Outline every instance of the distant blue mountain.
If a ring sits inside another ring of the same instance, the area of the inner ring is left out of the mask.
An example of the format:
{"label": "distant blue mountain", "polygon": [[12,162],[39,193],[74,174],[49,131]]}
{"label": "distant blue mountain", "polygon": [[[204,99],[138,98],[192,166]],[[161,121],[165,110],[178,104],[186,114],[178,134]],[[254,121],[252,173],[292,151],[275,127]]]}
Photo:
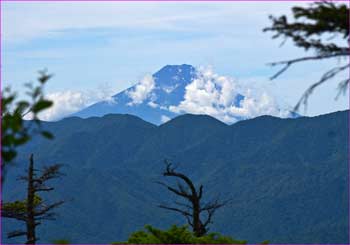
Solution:
{"label": "distant blue mountain", "polygon": [[[133,103],[132,93],[139,89],[141,93],[144,88],[141,82],[113,96],[111,100],[98,102],[70,116],[75,116],[85,118],[96,116],[100,117],[112,113],[129,114],[137,116],[148,122],[158,125],[183,113],[169,110],[169,106],[178,106],[184,99],[186,86],[190,84],[193,80],[197,78],[197,70],[191,65],[184,64],[182,65],[168,65],[152,75],[153,81],[153,88],[149,95],[136,103]],[[237,108],[241,108],[241,103],[245,96],[239,93],[237,93],[231,103]],[[233,121],[247,119],[247,117],[236,116]],[[290,117],[294,118],[296,115],[290,113]]]}
{"label": "distant blue mountain", "polygon": [[148,98],[141,103],[130,105],[132,101],[128,94],[131,91],[135,91],[137,84],[113,96],[113,102],[105,101],[98,102],[72,115],[83,118],[87,118],[93,116],[103,116],[110,113],[130,114],[135,115],[145,120],[155,124],[162,124],[162,118],[172,118],[176,116],[176,114],[168,110],[152,106],[149,104],[152,102],[162,106],[177,105],[182,99],[185,91],[185,87],[195,78],[195,71],[194,67],[187,65],[171,66],[169,65],[164,67],[153,75],[153,78],[156,85],[153,92],[156,96],[156,98]]}

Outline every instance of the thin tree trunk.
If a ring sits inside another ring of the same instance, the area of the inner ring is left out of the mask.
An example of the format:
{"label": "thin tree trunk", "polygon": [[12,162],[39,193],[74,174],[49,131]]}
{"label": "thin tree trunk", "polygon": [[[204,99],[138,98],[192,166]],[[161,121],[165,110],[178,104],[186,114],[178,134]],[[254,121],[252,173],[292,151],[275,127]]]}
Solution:
{"label": "thin tree trunk", "polygon": [[28,215],[26,223],[27,229],[27,240],[26,244],[35,244],[36,241],[35,230],[34,207],[34,192],[35,192],[33,184],[34,165],[33,160],[33,154],[31,154],[30,157],[30,162],[28,172],[28,180],[27,201],[27,213]]}
{"label": "thin tree trunk", "polygon": [[201,232],[201,227],[199,213],[200,215],[199,209],[199,205],[195,200],[193,203],[193,231],[197,237],[200,237],[202,235]]}

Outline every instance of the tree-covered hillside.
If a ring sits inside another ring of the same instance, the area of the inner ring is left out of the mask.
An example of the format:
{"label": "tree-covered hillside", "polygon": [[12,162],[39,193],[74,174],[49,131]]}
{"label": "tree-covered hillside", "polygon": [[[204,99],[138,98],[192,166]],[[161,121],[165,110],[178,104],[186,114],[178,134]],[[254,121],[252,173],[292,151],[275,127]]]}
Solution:
{"label": "tree-covered hillside", "polygon": [[[163,159],[168,159],[179,166],[196,183],[204,185],[207,197],[232,198],[231,204],[218,211],[210,231],[217,232],[254,243],[268,240],[272,243],[348,243],[348,110],[311,118],[283,119],[266,116],[244,121],[228,126],[208,116],[182,115],[160,126],[155,126],[131,115],[110,115],[85,119],[73,118],[43,124],[46,129],[55,135],[54,141],[38,137],[27,145],[19,149],[18,163],[26,162],[30,153],[35,153],[37,167],[51,163],[63,163],[66,177],[54,184],[57,188],[50,198],[66,200],[66,204],[56,210],[61,215],[57,220],[39,228],[40,243],[51,241],[58,238],[65,238],[74,243],[109,243],[115,241],[126,241],[131,233],[143,228],[146,223],[165,230],[173,224],[182,225],[187,221],[178,215],[156,207],[171,197],[168,192],[155,183],[161,176],[164,166]],[[19,199],[25,191],[23,186],[14,179],[23,172],[24,164],[10,168],[4,187],[4,200],[9,201]],[[3,233],[12,229],[17,225],[3,218]]]}

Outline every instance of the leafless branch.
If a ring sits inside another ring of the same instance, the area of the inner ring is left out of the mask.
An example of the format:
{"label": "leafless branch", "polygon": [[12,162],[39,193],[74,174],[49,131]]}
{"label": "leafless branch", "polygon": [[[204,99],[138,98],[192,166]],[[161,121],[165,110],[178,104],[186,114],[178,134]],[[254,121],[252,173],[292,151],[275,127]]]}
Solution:
{"label": "leafless branch", "polygon": [[338,84],[338,93],[336,97],[334,98],[337,99],[338,99],[341,94],[345,94],[350,83],[350,78],[346,78],[348,79],[345,79]]}
{"label": "leafless branch", "polygon": [[45,214],[49,211],[63,204],[65,202],[63,201],[59,201],[50,205],[41,205],[41,209],[40,210],[36,210],[34,214],[34,216],[40,216]]}
{"label": "leafless branch", "polygon": [[188,198],[191,196],[186,192],[182,192],[162,182],[157,181],[156,183],[157,183],[164,186],[170,191],[176,194],[177,195],[182,196],[186,198]]}
{"label": "leafless branch", "polygon": [[22,221],[27,221],[27,217],[25,212],[19,212],[15,210],[6,210],[2,209],[1,212],[1,216],[5,218],[11,218],[16,219]]}
{"label": "leafless branch", "polygon": [[54,187],[49,187],[38,185],[40,186],[35,187],[35,192],[46,192],[54,190]]}
{"label": "leafless branch", "polygon": [[337,57],[344,56],[348,57],[350,55],[350,51],[348,50],[344,50],[344,51],[333,54],[326,54],[311,56],[294,59],[284,61],[269,63],[269,65],[274,66],[280,65],[284,65],[285,66],[270,78],[272,80],[274,80],[275,79],[288,69],[293,64],[305,61],[318,60]]}
{"label": "leafless branch", "polygon": [[185,207],[189,209],[193,208],[192,207],[191,205],[179,202],[175,201],[174,203],[179,206]]}
{"label": "leafless branch", "polygon": [[306,108],[309,96],[311,95],[315,88],[316,88],[327,81],[332,78],[339,73],[350,67],[350,63],[346,65],[340,67],[336,67],[331,69],[325,73],[324,74],[319,81],[311,85],[304,93],[301,97],[296,105],[293,110],[297,112],[300,107],[302,103]]}
{"label": "leafless branch", "polygon": [[165,161],[166,165],[166,170],[163,174],[164,176],[177,177],[183,180],[188,185],[191,190],[192,193],[197,193],[195,188],[191,180],[185,175],[181,173],[177,172],[176,173],[174,167],[173,169],[171,163],[167,161]]}
{"label": "leafless branch", "polygon": [[17,230],[15,231],[10,232],[7,234],[7,238],[11,238],[21,236],[25,236],[27,233],[25,231]]}
{"label": "leafless branch", "polygon": [[43,168],[42,175],[38,178],[34,180],[38,182],[41,183],[42,183],[48,180],[60,177],[64,175],[60,172],[60,168],[64,165],[60,164],[56,164],[48,167],[47,166]]}
{"label": "leafless branch", "polygon": [[191,216],[193,215],[188,212],[177,208],[165,206],[166,205],[158,205],[159,208],[161,208],[173,211],[178,212],[185,216]]}

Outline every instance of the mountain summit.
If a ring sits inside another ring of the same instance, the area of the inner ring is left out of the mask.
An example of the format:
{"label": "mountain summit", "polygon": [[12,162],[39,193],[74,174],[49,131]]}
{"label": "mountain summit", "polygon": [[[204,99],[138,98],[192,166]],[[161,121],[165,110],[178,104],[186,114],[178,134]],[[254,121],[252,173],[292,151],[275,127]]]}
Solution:
{"label": "mountain summit", "polygon": [[262,115],[271,115],[283,117],[290,117],[291,115],[289,111],[278,106],[272,97],[263,92],[257,92],[250,89],[244,89],[231,78],[217,75],[211,69],[197,68],[190,65],[184,64],[182,65],[167,65],[152,75],[147,75],[135,85],[113,96],[108,100],[98,102],[72,115],[84,118],[95,116],[101,116],[112,113],[131,114],[157,125],[161,124],[181,114],[189,113],[194,114],[203,114],[210,115],[226,123],[233,123],[239,120],[251,118]]}

